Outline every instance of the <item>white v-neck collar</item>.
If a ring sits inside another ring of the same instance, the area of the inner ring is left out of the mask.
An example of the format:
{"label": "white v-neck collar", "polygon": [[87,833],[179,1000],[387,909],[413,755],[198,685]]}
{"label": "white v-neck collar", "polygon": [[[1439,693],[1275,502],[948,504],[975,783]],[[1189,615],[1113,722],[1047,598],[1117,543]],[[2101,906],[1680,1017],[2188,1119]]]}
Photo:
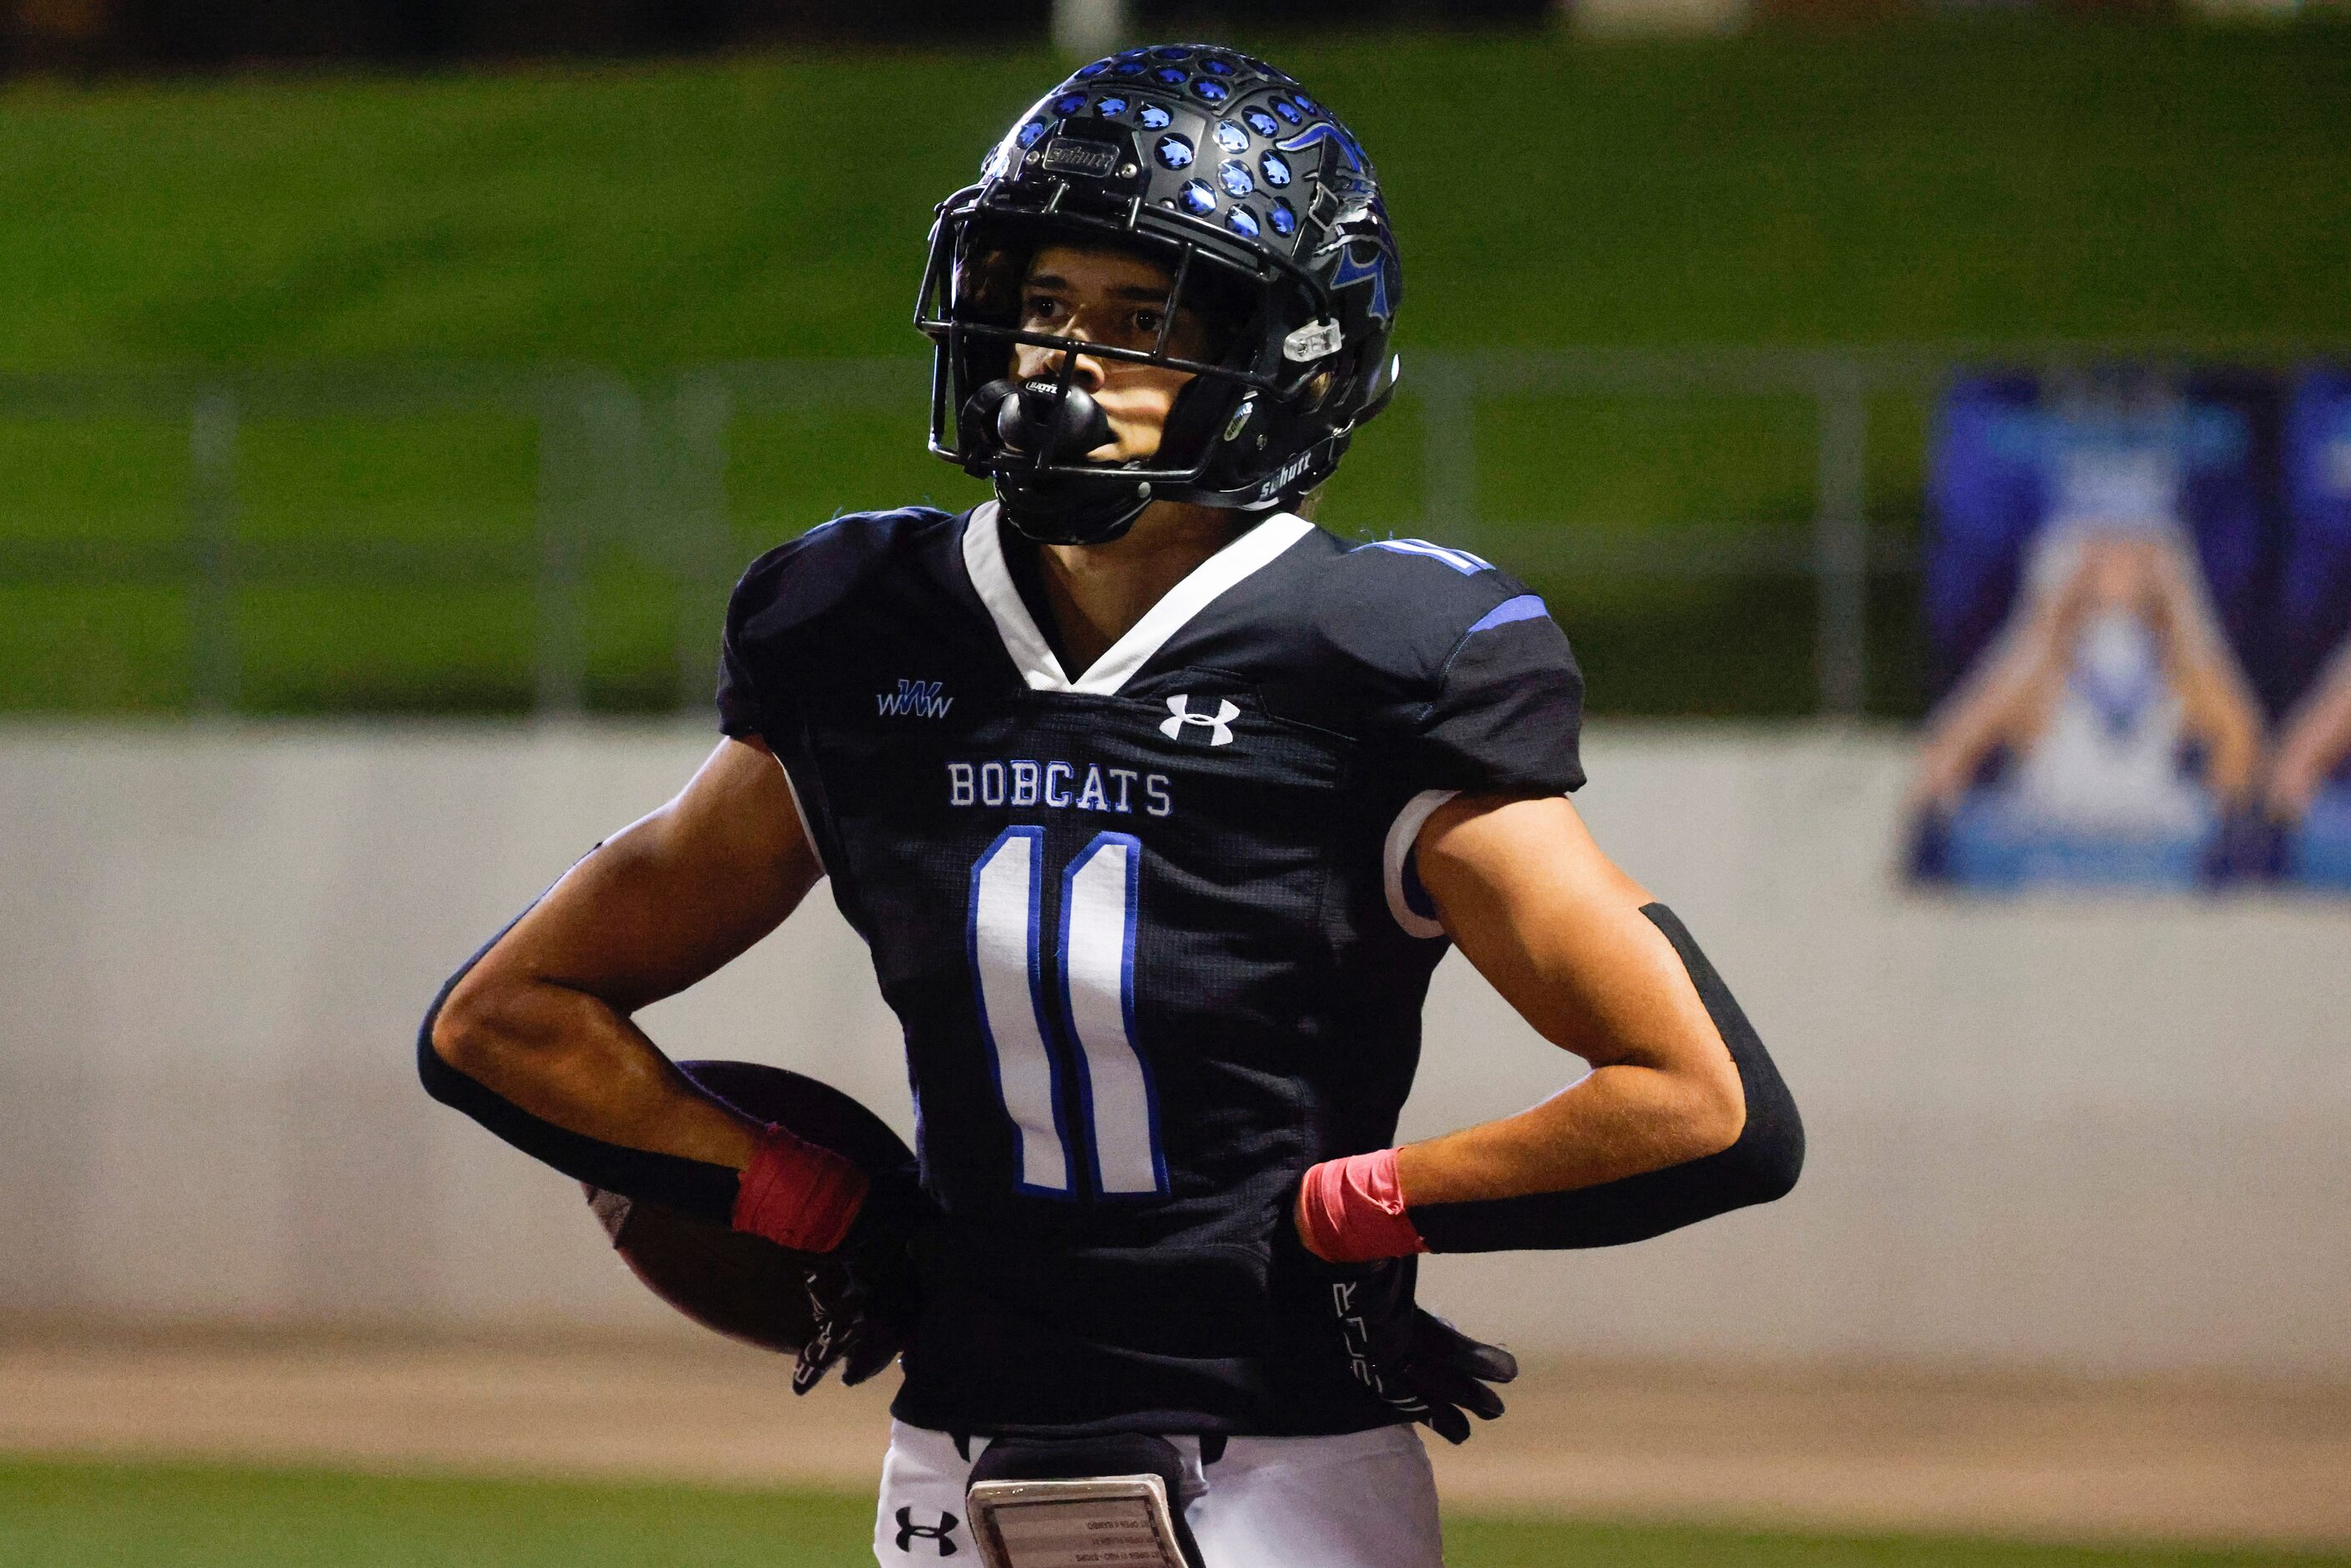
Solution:
{"label": "white v-neck collar", "polygon": [[966,524],[962,552],[969,579],[993,621],[1006,650],[1030,690],[1114,695],[1161,647],[1214,601],[1270,562],[1313,530],[1313,524],[1285,512],[1268,517],[1207,559],[1173,587],[1075,681],[1071,681],[1019,593],[1004,556],[998,524],[1000,505],[992,499],[975,509]]}

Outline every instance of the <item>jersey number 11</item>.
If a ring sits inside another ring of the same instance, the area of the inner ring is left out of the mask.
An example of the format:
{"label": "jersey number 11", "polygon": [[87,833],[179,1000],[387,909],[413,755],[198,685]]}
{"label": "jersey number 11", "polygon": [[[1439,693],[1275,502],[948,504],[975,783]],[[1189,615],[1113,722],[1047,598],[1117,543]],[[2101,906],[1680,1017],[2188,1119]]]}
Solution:
{"label": "jersey number 11", "polygon": [[1091,1150],[1095,1191],[1112,1197],[1161,1194],[1166,1186],[1150,1072],[1134,1040],[1134,971],[1142,844],[1131,834],[1102,831],[1062,870],[1057,949],[1058,996],[1049,997],[1042,960],[1043,828],[1007,828],[973,865],[967,940],[980,1019],[998,1086],[1015,1134],[1018,1186],[1024,1191],[1066,1197],[1073,1191],[1074,1164],[1060,1079],[1063,1063],[1049,1043],[1056,1027],[1073,1048],[1077,1099]]}

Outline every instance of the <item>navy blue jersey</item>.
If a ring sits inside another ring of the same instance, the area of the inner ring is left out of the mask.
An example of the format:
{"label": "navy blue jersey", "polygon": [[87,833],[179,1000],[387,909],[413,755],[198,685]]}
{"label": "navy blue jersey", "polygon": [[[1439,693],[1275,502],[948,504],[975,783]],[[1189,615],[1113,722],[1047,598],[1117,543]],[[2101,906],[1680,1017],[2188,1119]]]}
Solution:
{"label": "navy blue jersey", "polygon": [[1287,514],[1261,521],[1186,578],[1092,666],[1072,679],[1038,628],[990,502],[960,517],[922,508],[842,517],[762,557],[737,588],[726,623],[719,705],[726,734],[761,737],[784,764],[841,911],[867,942],[883,994],[904,1027],[925,1178],[946,1218],[921,1250],[927,1304],[895,1413],[928,1428],[1004,1434],[1129,1428],[1278,1435],[1356,1430],[1395,1417],[1353,1382],[1314,1303],[1292,1300],[1270,1265],[1270,1240],[1302,1172],[1318,1160],[1385,1146],[1415,1073],[1425,988],[1444,945],[1408,864],[1419,824],[1450,791],[1553,794],[1578,787],[1581,682],[1565,637],[1520,583],[1468,553],[1404,539],[1353,546]]}

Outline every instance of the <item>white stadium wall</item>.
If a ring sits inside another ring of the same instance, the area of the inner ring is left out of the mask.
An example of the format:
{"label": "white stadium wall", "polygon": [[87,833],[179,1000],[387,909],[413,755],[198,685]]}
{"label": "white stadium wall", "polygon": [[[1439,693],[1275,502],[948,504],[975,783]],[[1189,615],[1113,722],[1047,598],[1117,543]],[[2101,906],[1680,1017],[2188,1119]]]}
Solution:
{"label": "white stadium wall", "polygon": [[[1894,736],[1828,730],[1597,727],[1587,746],[1594,782],[1579,800],[1605,846],[1687,918],[1747,1006],[1797,1093],[1812,1138],[1806,1178],[1792,1199],[1637,1248],[1592,1254],[1433,1260],[1426,1293],[1469,1325],[1535,1354],[1893,1361],[2107,1371],[2351,1372],[2351,906],[2266,898],[1955,902],[1901,890],[1891,871],[1907,744]],[[680,727],[90,728],[0,729],[0,1312],[506,1329],[661,1327],[667,1319],[615,1265],[572,1187],[423,1097],[412,1072],[413,1025],[442,976],[592,841],[673,793],[708,742]],[[675,1054],[758,1057],[818,1072],[906,1124],[900,1048],[855,939],[821,896],[771,941],[644,1021]],[[1531,1035],[1457,957],[1439,971],[1410,1134],[1525,1104],[1563,1084],[1575,1064]]]}

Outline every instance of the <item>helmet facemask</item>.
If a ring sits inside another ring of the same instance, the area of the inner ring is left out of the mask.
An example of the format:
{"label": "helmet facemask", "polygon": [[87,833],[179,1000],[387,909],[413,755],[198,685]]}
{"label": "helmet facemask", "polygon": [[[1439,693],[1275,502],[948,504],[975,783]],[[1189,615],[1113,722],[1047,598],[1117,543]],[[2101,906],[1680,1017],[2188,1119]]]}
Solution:
{"label": "helmet facemask", "polygon": [[[1009,521],[1034,538],[1057,543],[1102,543],[1122,533],[1154,498],[1233,505],[1198,493],[1215,476],[1222,437],[1238,411],[1294,390],[1261,361],[1269,280],[1201,247],[1152,235],[1057,222],[1004,222],[976,213],[942,215],[921,323],[939,345],[930,449],[995,482]],[[1159,298],[1133,302],[1159,317],[1153,340],[1123,342],[1045,329],[1025,319],[1025,298],[1033,258],[1054,246],[1117,251],[1153,263],[1165,281]],[[1114,440],[1108,417],[1080,379],[1081,355],[1116,377],[1119,364],[1146,364],[1186,373],[1150,455],[1123,459],[1095,455]],[[1026,357],[1033,373],[1023,376],[1016,367]]]}

